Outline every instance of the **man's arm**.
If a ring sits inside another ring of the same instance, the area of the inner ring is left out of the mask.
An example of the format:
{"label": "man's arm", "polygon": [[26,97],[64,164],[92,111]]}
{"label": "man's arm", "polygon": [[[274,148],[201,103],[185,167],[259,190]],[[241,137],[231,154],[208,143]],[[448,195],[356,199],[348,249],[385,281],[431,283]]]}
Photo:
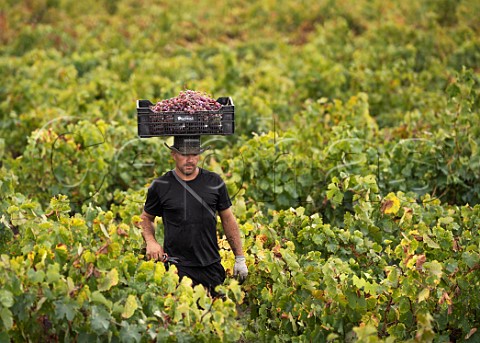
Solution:
{"label": "man's arm", "polygon": [[154,224],[155,216],[149,214],[143,211],[140,217],[143,221],[139,222],[139,226],[142,230],[142,235],[146,244],[146,255],[147,259],[152,259],[157,260],[164,261],[164,252],[163,248],[157,241],[155,237],[155,226]]}
{"label": "man's arm", "polygon": [[236,278],[237,276],[241,284],[244,282],[248,275],[248,269],[246,265],[246,259],[243,252],[242,243],[238,226],[234,216],[230,208],[224,210],[219,212],[225,234],[235,256],[235,261],[233,273]]}
{"label": "man's arm", "polygon": [[230,208],[218,212],[219,214],[226,237],[235,256],[244,256],[240,234],[240,232],[235,218]]}

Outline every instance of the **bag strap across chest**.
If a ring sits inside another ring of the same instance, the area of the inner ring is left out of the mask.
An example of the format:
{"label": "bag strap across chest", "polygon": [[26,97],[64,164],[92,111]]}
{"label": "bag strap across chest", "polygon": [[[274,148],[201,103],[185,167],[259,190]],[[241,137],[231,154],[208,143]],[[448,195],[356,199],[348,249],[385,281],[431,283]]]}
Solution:
{"label": "bag strap across chest", "polygon": [[176,172],[172,168],[172,173],[177,181],[194,197],[197,201],[201,203],[204,208],[216,219],[216,215],[215,213],[201,197],[201,196],[196,193],[187,183],[178,176]]}

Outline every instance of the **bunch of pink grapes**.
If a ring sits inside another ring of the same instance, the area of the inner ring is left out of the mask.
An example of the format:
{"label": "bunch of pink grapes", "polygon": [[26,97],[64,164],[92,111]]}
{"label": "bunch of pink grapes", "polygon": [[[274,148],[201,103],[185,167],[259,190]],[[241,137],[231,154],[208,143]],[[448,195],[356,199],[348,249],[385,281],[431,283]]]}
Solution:
{"label": "bunch of pink grapes", "polygon": [[200,111],[216,111],[220,109],[222,105],[215,100],[211,98],[206,94],[198,91],[190,90],[184,90],[186,91],[181,91],[177,97],[167,99],[157,102],[151,109],[155,112],[163,112],[180,111],[185,112],[192,113]]}

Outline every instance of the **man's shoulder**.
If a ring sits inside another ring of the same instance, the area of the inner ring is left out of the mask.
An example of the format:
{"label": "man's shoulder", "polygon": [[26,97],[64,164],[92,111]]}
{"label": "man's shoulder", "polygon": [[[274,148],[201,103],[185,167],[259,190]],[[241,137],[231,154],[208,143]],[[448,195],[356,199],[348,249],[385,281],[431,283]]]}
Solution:
{"label": "man's shoulder", "polygon": [[162,175],[157,178],[157,179],[162,180],[168,180],[172,178],[173,176],[173,174],[172,170],[170,170],[166,172]]}
{"label": "man's shoulder", "polygon": [[201,172],[200,174],[202,178],[206,181],[211,181],[216,183],[220,183],[224,181],[223,180],[221,176],[219,174],[212,171],[210,171],[206,169],[200,168]]}
{"label": "man's shoulder", "polygon": [[169,171],[154,179],[150,185],[150,187],[160,187],[169,184],[173,176],[171,171]]}

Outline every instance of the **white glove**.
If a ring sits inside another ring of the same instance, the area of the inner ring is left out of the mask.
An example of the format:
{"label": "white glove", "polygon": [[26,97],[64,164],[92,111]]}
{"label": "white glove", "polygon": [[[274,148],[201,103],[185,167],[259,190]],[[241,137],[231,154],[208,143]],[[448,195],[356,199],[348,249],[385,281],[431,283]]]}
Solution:
{"label": "white glove", "polygon": [[239,276],[238,277],[240,284],[244,282],[248,274],[248,269],[246,265],[246,260],[244,256],[236,256],[235,259],[235,263],[233,272],[235,277]]}

